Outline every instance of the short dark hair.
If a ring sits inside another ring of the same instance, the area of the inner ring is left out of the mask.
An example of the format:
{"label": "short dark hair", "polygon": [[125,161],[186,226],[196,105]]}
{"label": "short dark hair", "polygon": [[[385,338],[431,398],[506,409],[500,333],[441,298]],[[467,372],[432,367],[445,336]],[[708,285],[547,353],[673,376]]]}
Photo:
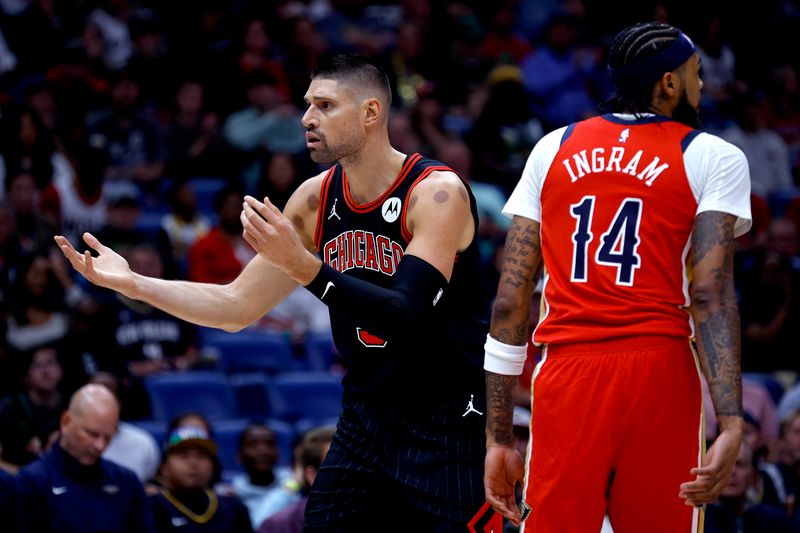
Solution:
{"label": "short dark hair", "polygon": [[[609,51],[608,66],[612,69],[630,66],[641,62],[663,50],[674,43],[681,34],[680,30],[668,24],[656,22],[634,24],[618,33],[613,40]],[[617,90],[611,98],[600,104],[600,109],[621,112],[643,113],[649,110],[652,94],[652,85],[646,85],[639,88],[628,91]]]}
{"label": "short dark hair", "polygon": [[311,75],[311,79],[322,78],[338,80],[346,80],[360,87],[366,87],[379,92],[385,99],[389,106],[391,106],[392,98],[391,86],[387,74],[379,65],[368,57],[361,54],[350,53],[327,56],[322,59]]}

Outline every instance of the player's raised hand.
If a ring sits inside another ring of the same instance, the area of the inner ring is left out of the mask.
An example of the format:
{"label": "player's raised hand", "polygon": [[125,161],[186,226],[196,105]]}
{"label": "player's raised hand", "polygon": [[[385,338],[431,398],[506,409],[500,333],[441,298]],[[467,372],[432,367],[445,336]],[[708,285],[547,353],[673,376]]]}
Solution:
{"label": "player's raised hand", "polygon": [[513,447],[491,444],[486,449],[484,482],[487,500],[497,512],[501,514],[515,525],[519,525],[521,521],[520,513],[516,501],[515,491],[516,483],[522,480],[524,473],[523,459]]}
{"label": "player's raised hand", "polygon": [[242,213],[240,217],[243,227],[243,237],[253,248],[257,253],[300,283],[305,285],[311,281],[318,271],[321,263],[317,258],[308,253],[292,223],[279,209],[265,197],[263,203],[250,196],[245,196]]}
{"label": "player's raised hand", "polygon": [[126,260],[111,249],[105,246],[95,237],[88,232],[83,234],[83,239],[90,248],[98,253],[95,258],[88,249],[81,255],[64,236],[54,236],[55,241],[74,269],[95,285],[111,289],[132,297],[135,287],[134,277]]}

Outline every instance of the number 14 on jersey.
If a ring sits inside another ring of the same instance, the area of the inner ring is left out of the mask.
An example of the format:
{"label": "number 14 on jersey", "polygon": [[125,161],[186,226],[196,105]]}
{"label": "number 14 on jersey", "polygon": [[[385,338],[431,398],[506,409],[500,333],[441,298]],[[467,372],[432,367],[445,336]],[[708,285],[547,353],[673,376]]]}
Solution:
{"label": "number 14 on jersey", "polygon": [[[616,268],[616,284],[626,286],[633,286],[636,269],[640,267],[641,259],[637,251],[640,241],[639,232],[642,210],[642,200],[638,198],[626,198],[621,203],[611,223],[605,232],[601,234],[599,245],[593,259],[596,264]],[[585,196],[577,203],[570,205],[570,214],[576,220],[575,231],[571,236],[574,244],[571,281],[578,283],[588,282],[589,245],[594,238],[592,224],[595,208],[596,196]]]}

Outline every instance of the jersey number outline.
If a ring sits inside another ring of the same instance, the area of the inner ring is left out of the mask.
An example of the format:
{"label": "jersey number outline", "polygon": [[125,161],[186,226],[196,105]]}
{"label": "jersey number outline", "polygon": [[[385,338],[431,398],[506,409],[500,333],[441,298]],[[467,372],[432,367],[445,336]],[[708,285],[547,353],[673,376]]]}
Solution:
{"label": "jersey number outline", "polygon": [[[607,230],[600,236],[600,245],[595,253],[594,262],[599,265],[616,267],[616,285],[633,286],[636,269],[640,268],[641,258],[637,251],[640,241],[639,232],[642,210],[642,200],[638,198],[624,198]],[[577,283],[584,283],[588,281],[588,247],[594,236],[591,230],[596,199],[594,195],[586,195],[578,202],[570,206],[570,214],[576,221],[575,230],[572,235],[573,249],[571,281]]]}

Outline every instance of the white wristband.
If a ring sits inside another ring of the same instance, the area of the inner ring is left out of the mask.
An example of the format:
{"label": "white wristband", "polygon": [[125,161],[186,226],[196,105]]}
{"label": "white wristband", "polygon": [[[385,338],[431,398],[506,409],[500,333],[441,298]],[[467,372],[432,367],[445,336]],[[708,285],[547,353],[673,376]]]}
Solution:
{"label": "white wristband", "polygon": [[521,375],[527,357],[527,344],[521,346],[505,344],[497,340],[488,334],[485,346],[484,370],[503,375]]}

